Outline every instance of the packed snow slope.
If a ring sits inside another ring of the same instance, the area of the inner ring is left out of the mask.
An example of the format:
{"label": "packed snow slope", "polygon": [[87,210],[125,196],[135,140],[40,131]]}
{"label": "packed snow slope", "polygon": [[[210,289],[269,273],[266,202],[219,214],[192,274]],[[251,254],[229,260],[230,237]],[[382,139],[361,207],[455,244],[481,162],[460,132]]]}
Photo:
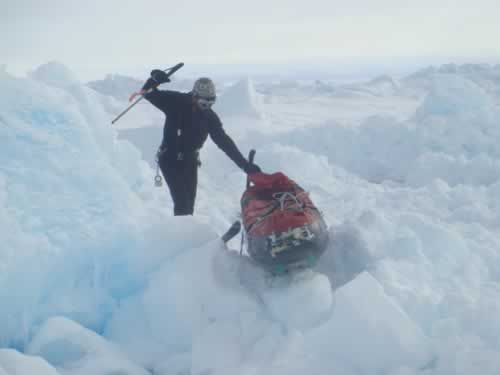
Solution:
{"label": "packed snow slope", "polygon": [[[226,129],[244,153],[256,146],[258,163],[265,172],[282,171],[302,185],[325,214],[333,241],[315,271],[298,274],[292,279],[269,279],[236,252],[224,249],[217,238],[237,216],[239,200],[244,187],[244,174],[209,141],[203,150],[195,217],[171,217],[172,205],[165,189],[153,187],[154,170],[147,163],[160,141],[162,117],[155,113],[155,128],[146,102],[129,115],[127,124],[112,129],[109,122],[127,103],[118,95],[100,93],[81,82],[65,66],[49,62],[22,79],[0,70],[0,137],[2,145],[0,159],[0,375],[189,374],[367,374],[412,375],[499,374],[500,368],[500,150],[499,67],[445,67],[425,70],[399,81],[380,76],[369,82],[340,86],[327,82],[257,82],[217,83],[224,88],[215,109],[219,109]],[[229,245],[236,250],[239,239]]]}

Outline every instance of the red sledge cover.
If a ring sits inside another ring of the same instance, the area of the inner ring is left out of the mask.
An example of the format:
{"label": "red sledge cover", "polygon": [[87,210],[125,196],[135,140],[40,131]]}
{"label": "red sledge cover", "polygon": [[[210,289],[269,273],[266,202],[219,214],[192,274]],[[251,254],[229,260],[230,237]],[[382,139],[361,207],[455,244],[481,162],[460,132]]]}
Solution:
{"label": "red sledge cover", "polygon": [[299,185],[282,173],[278,172],[273,174],[257,173],[249,175],[251,185],[244,193],[241,200],[243,224],[249,236],[266,236],[276,233],[284,232],[294,228],[312,224],[316,221],[321,219],[321,215],[310,199],[308,193],[303,190]]}

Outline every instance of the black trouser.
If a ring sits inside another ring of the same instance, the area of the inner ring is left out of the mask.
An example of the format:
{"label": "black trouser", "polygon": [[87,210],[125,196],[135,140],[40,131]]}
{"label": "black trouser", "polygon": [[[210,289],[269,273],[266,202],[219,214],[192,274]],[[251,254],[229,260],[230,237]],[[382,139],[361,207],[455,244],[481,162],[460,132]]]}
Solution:
{"label": "black trouser", "polygon": [[172,199],[174,203],[174,215],[178,216],[183,215],[192,215],[194,211],[194,207],[197,187],[197,175],[199,163],[198,158],[198,153],[192,153],[194,154],[184,155],[183,161],[172,155],[163,154],[159,161],[159,165],[166,182],[169,188]]}

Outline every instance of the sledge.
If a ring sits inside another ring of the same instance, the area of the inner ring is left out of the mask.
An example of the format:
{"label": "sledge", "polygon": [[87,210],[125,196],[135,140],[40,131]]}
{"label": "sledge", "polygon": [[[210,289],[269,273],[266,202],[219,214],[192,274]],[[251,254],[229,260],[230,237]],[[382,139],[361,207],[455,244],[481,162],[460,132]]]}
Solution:
{"label": "sledge", "polygon": [[294,181],[280,172],[273,174],[255,173],[248,176],[247,187],[241,198],[241,214],[242,222],[235,222],[222,238],[225,243],[232,238],[243,228],[247,246],[246,251],[251,260],[264,269],[275,275],[285,274],[300,269],[313,268],[328,246],[329,238],[328,229],[321,213],[311,200],[308,193]]}

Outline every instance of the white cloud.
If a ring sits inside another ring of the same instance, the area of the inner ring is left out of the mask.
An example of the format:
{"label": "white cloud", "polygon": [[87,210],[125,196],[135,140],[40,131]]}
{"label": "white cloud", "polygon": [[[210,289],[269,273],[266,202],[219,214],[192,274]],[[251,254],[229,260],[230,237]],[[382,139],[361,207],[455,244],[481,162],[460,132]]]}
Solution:
{"label": "white cloud", "polygon": [[200,2],[148,1],[139,2],[110,0],[105,2],[93,0],[84,3],[73,1],[51,0],[43,2],[23,0],[6,4],[0,19],[2,35],[9,35],[0,46],[0,56],[11,68],[28,67],[55,59],[71,65],[77,70],[119,71],[145,65],[154,65],[160,62],[181,60],[195,62],[260,62],[307,58],[373,57],[414,56],[466,57],[475,58],[500,58],[500,47],[493,36],[500,35],[500,25],[497,21],[500,7],[497,1],[479,0],[472,3],[466,0],[433,2],[426,0],[415,3],[387,0],[375,2],[355,0],[348,5],[340,1],[311,0],[307,2],[292,0],[238,2],[227,0],[216,0]]}

